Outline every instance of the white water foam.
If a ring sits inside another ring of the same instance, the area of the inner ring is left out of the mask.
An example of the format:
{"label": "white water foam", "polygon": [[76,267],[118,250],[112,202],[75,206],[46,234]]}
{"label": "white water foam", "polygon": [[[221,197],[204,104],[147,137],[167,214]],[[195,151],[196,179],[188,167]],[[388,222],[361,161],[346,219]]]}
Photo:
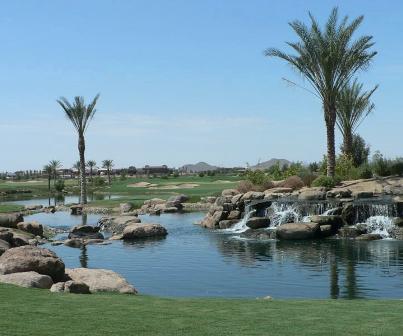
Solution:
{"label": "white water foam", "polygon": [[385,238],[389,238],[390,234],[394,227],[392,218],[387,216],[377,215],[379,216],[372,216],[368,218],[364,224],[367,226],[368,233],[376,234],[380,234],[381,236]]}
{"label": "white water foam", "polygon": [[250,210],[246,209],[246,214],[241,220],[232,227],[227,229],[222,230],[222,231],[234,233],[241,233],[246,231],[249,229],[246,224],[253,213],[257,212],[256,211],[255,209],[248,211]]}

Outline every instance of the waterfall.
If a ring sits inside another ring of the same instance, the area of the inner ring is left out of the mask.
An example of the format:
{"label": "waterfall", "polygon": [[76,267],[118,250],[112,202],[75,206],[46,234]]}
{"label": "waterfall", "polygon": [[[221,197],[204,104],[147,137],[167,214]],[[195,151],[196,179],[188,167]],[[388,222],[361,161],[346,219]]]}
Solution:
{"label": "waterfall", "polygon": [[266,210],[266,214],[270,219],[270,227],[276,227],[282,224],[296,222],[300,221],[301,215],[297,205],[295,203],[293,204],[281,203],[275,202]]}
{"label": "waterfall", "polygon": [[368,233],[375,234],[379,234],[384,238],[389,238],[390,234],[394,227],[393,220],[391,217],[380,215],[378,215],[374,216],[368,217],[364,224],[366,225]]}
{"label": "waterfall", "polygon": [[251,216],[257,211],[254,209],[250,210],[248,206],[245,210],[245,214],[243,218],[231,228],[225,229],[221,231],[223,231],[235,233],[240,233],[244,232],[249,229],[246,224]]}
{"label": "waterfall", "polygon": [[377,217],[381,216],[386,217],[393,217],[397,216],[397,210],[395,204],[382,204],[366,203],[362,203],[356,205],[355,223],[361,223],[366,222],[367,219],[371,217]]}

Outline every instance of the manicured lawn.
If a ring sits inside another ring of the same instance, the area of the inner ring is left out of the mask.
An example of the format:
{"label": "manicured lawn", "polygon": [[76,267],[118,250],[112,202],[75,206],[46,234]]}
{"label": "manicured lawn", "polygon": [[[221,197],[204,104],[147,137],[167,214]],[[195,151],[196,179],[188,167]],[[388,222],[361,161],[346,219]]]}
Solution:
{"label": "manicured lawn", "polygon": [[21,211],[25,208],[24,207],[20,205],[10,204],[0,204],[0,213],[4,213],[15,212]]}
{"label": "manicured lawn", "polygon": [[115,294],[78,295],[70,294],[53,294],[46,290],[28,289],[4,285],[0,285],[0,335],[14,336],[19,335],[50,335],[54,336],[83,335],[126,335],[240,335],[364,335],[402,335],[403,325],[403,302],[395,300],[279,300],[197,299],[172,299],[143,296],[130,296]]}

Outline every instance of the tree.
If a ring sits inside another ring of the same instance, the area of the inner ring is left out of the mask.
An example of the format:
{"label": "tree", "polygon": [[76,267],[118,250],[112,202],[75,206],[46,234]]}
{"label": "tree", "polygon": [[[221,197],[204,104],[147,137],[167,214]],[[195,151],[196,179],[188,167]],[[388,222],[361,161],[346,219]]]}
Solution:
{"label": "tree", "polygon": [[56,160],[51,160],[48,165],[49,165],[52,171],[52,173],[54,181],[54,185],[55,185],[57,178],[58,172],[57,172],[62,166],[60,161]]}
{"label": "tree", "polygon": [[290,42],[287,43],[297,54],[288,54],[274,48],[270,48],[265,51],[266,56],[283,59],[305,77],[314,89],[312,93],[320,99],[322,103],[327,134],[327,175],[333,177],[335,173],[335,131],[337,98],[341,90],[346,86],[357,71],[361,69],[366,69],[377,52],[370,50],[373,45],[372,36],[362,36],[356,40],[352,40],[353,35],[363,21],[363,15],[349,22],[347,15],[339,22],[338,17],[338,9],[334,7],[323,30],[310,12],[310,27],[297,20],[290,23],[291,27],[298,36],[300,40],[294,43]]}
{"label": "tree", "polygon": [[90,104],[86,105],[83,97],[76,96],[73,103],[70,103],[66,98],[62,97],[57,101],[64,111],[66,115],[73,125],[78,135],[78,147],[80,162],[80,198],[81,204],[87,204],[86,176],[85,163],[85,133],[88,127],[90,122],[94,116],[96,112],[95,106],[99,97],[99,94],[95,96],[95,97]]}
{"label": "tree", "polygon": [[93,170],[96,165],[96,161],[92,160],[90,160],[87,163],[87,165],[90,169],[90,181],[93,182]]}
{"label": "tree", "polygon": [[113,167],[113,160],[103,160],[102,163],[102,167],[107,170],[108,182],[110,186],[111,183],[111,179],[110,174]]}
{"label": "tree", "polygon": [[374,110],[375,106],[370,99],[373,93],[374,93],[378,86],[370,91],[362,91],[363,85],[354,80],[351,85],[346,85],[341,91],[338,97],[337,102],[336,123],[343,137],[343,153],[348,157],[353,158],[353,136],[356,130],[367,116]]}
{"label": "tree", "polygon": [[53,170],[51,166],[49,165],[51,164],[48,164],[44,166],[44,171],[47,176],[48,182],[48,190],[50,193],[51,185],[51,180],[53,172]]}
{"label": "tree", "polygon": [[[80,171],[80,161],[76,161],[78,162],[74,163],[72,168],[77,170],[78,174]],[[78,184],[80,187],[80,177],[78,180]]]}
{"label": "tree", "polygon": [[[349,156],[352,160],[355,167],[358,167],[363,164],[368,162],[368,160],[370,152],[370,147],[360,135],[356,133],[357,134],[353,134],[352,139],[352,149],[351,156]],[[345,144],[343,143],[340,148],[343,153],[346,153],[345,147],[344,149]]]}

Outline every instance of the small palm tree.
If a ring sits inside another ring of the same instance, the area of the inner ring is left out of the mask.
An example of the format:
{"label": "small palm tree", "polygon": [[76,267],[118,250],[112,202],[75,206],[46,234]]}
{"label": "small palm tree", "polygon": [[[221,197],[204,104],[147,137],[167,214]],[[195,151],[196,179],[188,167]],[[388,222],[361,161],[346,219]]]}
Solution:
{"label": "small palm tree", "polygon": [[322,102],[327,134],[327,176],[334,176],[335,170],[335,131],[337,98],[340,92],[349,82],[356,72],[362,69],[366,69],[377,52],[370,50],[373,45],[372,36],[363,36],[355,40],[351,39],[363,20],[363,15],[348,23],[348,17],[344,17],[339,24],[338,15],[338,9],[334,7],[323,30],[310,12],[310,27],[297,20],[290,23],[291,27],[298,36],[300,40],[294,43],[287,43],[297,54],[287,54],[277,49],[271,48],[266,50],[265,56],[276,57],[284,60],[304,76],[314,89],[314,93]]}
{"label": "small palm tree", "polygon": [[99,97],[98,93],[90,104],[86,105],[83,97],[76,96],[73,103],[70,103],[66,98],[62,97],[57,101],[64,111],[69,120],[71,121],[78,134],[78,148],[80,160],[80,186],[81,192],[80,198],[81,204],[87,204],[86,176],[85,163],[85,132],[88,128],[89,124],[96,112],[95,106]]}
{"label": "small palm tree", "polygon": [[102,167],[107,170],[108,182],[110,186],[111,183],[111,179],[110,174],[113,167],[113,160],[103,160],[102,163]]}
{"label": "small palm tree", "polygon": [[96,161],[92,160],[90,160],[87,163],[87,165],[90,169],[90,181],[93,182],[93,170],[96,165]]}
{"label": "small palm tree", "polygon": [[46,166],[45,164],[43,171],[44,169],[45,174],[47,175],[48,183],[48,190],[50,193],[51,185],[51,179],[53,174],[53,170],[51,166],[48,163]]}
{"label": "small palm tree", "polygon": [[352,158],[353,156],[353,135],[365,118],[374,110],[375,106],[370,99],[372,95],[376,90],[378,86],[369,91],[363,91],[363,85],[354,80],[352,84],[344,87],[339,95],[337,102],[337,116],[336,123],[343,137],[343,151],[346,156]]}
{"label": "small palm tree", "polygon": [[61,162],[57,160],[51,160],[48,165],[51,167],[53,177],[54,181],[54,186],[55,184],[57,179],[58,173],[57,171],[62,167]]}

